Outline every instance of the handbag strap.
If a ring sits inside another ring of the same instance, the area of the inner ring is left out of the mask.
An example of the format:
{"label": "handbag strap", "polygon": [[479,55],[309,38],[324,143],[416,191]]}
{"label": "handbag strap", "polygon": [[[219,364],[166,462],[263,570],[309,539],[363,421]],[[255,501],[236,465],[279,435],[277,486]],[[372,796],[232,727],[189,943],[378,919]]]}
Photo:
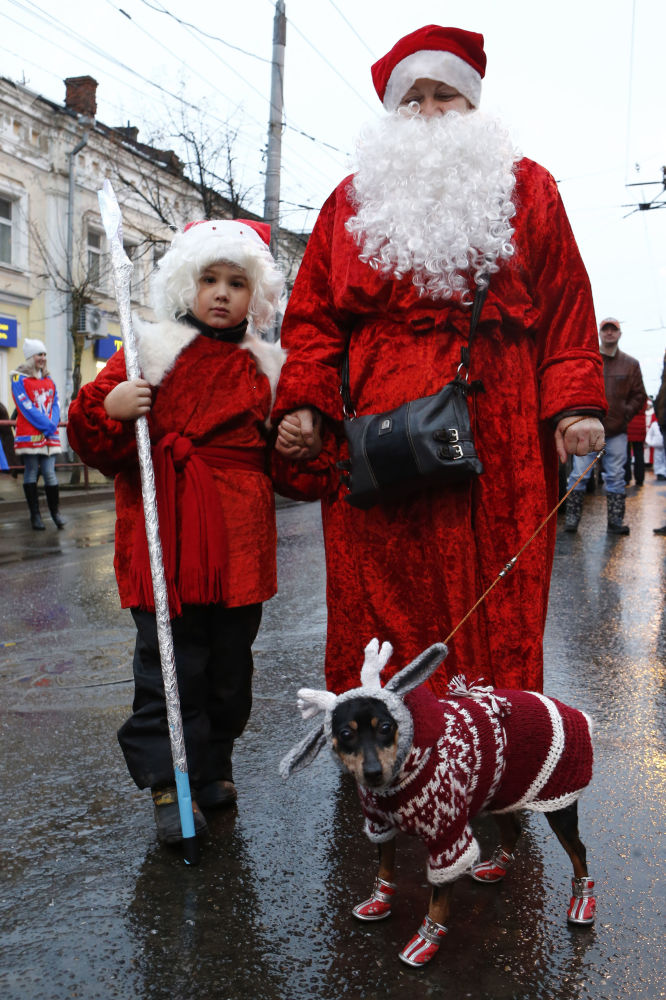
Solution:
{"label": "handbag strap", "polygon": [[[476,286],[470,321],[470,328],[467,343],[461,347],[461,359],[458,371],[463,367],[469,372],[471,350],[482,308],[489,288],[489,275],[484,272]],[[346,342],[341,364],[341,377],[340,394],[342,398],[344,416],[355,416],[354,404],[351,397],[349,367],[349,349],[350,337]]]}
{"label": "handbag strap", "polygon": [[476,286],[470,322],[470,330],[467,344],[461,347],[461,364],[469,373],[472,342],[475,336],[479,319],[488,290],[489,284],[489,275],[485,272],[480,278],[479,282]]}

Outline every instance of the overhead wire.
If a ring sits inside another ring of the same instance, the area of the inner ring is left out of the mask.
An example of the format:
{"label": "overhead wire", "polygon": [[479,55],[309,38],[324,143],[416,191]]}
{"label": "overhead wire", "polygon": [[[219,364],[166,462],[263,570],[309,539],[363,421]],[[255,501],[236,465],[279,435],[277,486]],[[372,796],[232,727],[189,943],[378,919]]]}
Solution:
{"label": "overhead wire", "polygon": [[630,35],[629,70],[629,75],[627,91],[627,116],[625,146],[625,186],[628,182],[628,177],[631,131],[632,104],[633,96],[634,56],[635,31],[636,11],[636,0],[632,0],[631,30]]}
{"label": "overhead wire", "polygon": [[[115,67],[146,84],[155,91],[175,102],[178,106],[199,112],[199,106],[142,74],[61,21],[32,0],[9,0],[16,8],[55,29],[98,59],[103,58]],[[324,181],[330,184],[331,178],[308,157],[303,157],[286,149],[283,158],[283,168],[289,178],[290,183],[304,192],[306,201],[311,199],[311,193],[303,183],[304,175],[310,175],[318,186]],[[333,159],[339,170],[342,165],[338,157],[348,159],[349,153],[312,135],[305,130],[285,122],[285,128],[301,139],[314,144]],[[185,63],[183,59],[152,33],[148,31],[124,10],[108,0],[110,7],[126,18],[155,44],[166,51],[170,57]],[[250,114],[244,112],[244,117],[261,130],[259,140],[255,136],[251,139],[240,129],[239,136],[246,147],[257,152],[263,148],[264,125]],[[183,30],[220,41],[217,38],[174,16]],[[238,71],[197,38],[207,51],[238,76]],[[228,122],[208,110],[208,118],[227,128]],[[52,45],[56,44],[51,37],[46,37],[36,29],[31,29],[37,37]],[[107,70],[109,77],[122,86],[128,86],[125,80]],[[59,43],[58,48],[76,58],[81,58],[70,49]],[[263,100],[269,100],[249,82],[240,77]],[[9,22],[25,30],[25,25],[5,14]],[[195,70],[195,74],[208,86],[214,87],[205,76]],[[145,0],[140,0],[147,7],[159,14],[159,9]],[[220,92],[216,84],[215,91],[231,103],[235,103],[230,96]],[[236,46],[229,46],[244,55],[256,55]],[[187,61],[188,72],[192,72],[192,61]],[[117,105],[107,101],[109,105],[124,113]],[[171,16],[170,12],[162,5],[162,12]],[[321,55],[308,39],[304,37],[306,42]],[[263,171],[259,169],[258,174],[263,176]],[[329,61],[322,57],[330,67]]]}
{"label": "overhead wire", "polygon": [[342,81],[345,85],[371,112],[375,112],[375,107],[370,105],[366,100],[352,85],[349,81],[317,48],[298,27],[292,20],[288,22],[297,33],[313,50],[322,60]]}
{"label": "overhead wire", "polygon": [[139,0],[146,6],[159,13],[163,13],[174,20],[181,25],[193,30],[197,33],[205,37],[218,42],[238,52],[250,57],[269,64],[273,61],[236,46],[219,36],[206,32],[198,26],[184,20],[174,14],[162,5],[158,6],[149,2],[149,0]]}
{"label": "overhead wire", "polygon": [[376,58],[375,54],[371,48],[367,44],[333,0],[329,0],[330,3],[342,19],[347,25],[356,37],[366,49],[372,58]]}

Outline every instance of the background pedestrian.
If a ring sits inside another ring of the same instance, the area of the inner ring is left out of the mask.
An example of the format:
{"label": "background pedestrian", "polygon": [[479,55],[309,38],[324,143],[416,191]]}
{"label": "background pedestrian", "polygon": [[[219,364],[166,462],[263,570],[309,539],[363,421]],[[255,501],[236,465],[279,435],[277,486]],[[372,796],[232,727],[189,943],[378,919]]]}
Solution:
{"label": "background pedestrian", "polygon": [[40,473],[44,480],[47,503],[53,520],[59,530],[65,527],[65,522],[59,514],[59,487],[55,469],[55,459],[61,448],[58,426],[60,419],[60,409],[56,387],[48,372],[46,348],[40,339],[26,339],[23,344],[25,362],[12,373],[12,393],[17,411],[14,447],[16,454],[23,456],[24,468],[23,488],[30,513],[32,529],[41,531],[45,529],[39,510],[37,482]]}
{"label": "background pedestrian", "polygon": [[[627,427],[633,417],[644,411],[647,400],[639,362],[619,349],[618,345],[621,335],[621,326],[617,319],[609,317],[602,320],[599,329],[600,350],[603,360],[604,381],[609,410],[603,420],[605,435],[605,451],[600,463],[607,500],[607,532],[626,536],[631,529],[624,523],[626,490],[625,479],[625,465],[627,457]],[[570,494],[566,504],[565,531],[576,532],[581,518],[585,493],[590,471],[584,472],[595,456],[592,452],[588,455],[574,457],[568,484],[569,489],[579,480],[575,490]]]}

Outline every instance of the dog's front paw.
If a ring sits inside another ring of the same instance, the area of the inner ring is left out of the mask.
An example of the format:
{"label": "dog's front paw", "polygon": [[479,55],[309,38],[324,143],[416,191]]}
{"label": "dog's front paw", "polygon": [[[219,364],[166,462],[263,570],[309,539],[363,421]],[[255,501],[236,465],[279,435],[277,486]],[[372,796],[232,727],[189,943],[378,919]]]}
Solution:
{"label": "dog's front paw", "polygon": [[436,922],[426,915],[422,924],[416,934],[399,954],[399,958],[406,964],[412,967],[420,967],[431,961],[437,953],[441,943],[447,932],[447,927]]}
{"label": "dog's front paw", "polygon": [[354,907],[352,912],[357,919],[365,921],[377,921],[390,916],[393,897],[397,889],[396,884],[387,881],[377,876],[374,883],[372,896],[368,899]]}

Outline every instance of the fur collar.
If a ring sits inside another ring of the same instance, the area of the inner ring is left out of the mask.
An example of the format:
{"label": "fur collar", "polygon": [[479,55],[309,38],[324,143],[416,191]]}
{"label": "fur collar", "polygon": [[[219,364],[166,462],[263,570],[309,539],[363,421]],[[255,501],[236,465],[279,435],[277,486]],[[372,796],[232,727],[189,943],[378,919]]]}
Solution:
{"label": "fur collar", "polygon": [[[159,386],[168,372],[172,369],[179,355],[200,335],[198,330],[190,324],[176,321],[147,322],[134,315],[133,321],[140,367],[143,376],[152,386]],[[248,331],[237,346],[250,352],[260,373],[264,374],[270,381],[273,402],[282,365],[286,357],[286,353],[278,343],[270,343]]]}

